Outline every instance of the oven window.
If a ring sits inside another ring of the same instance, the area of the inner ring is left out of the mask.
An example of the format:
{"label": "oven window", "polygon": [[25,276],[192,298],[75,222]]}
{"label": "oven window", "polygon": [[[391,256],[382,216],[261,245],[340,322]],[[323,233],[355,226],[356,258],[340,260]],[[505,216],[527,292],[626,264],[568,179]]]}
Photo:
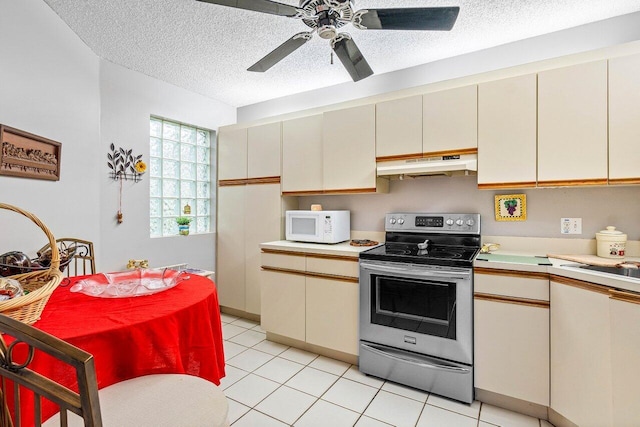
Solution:
{"label": "oven window", "polygon": [[456,283],[425,280],[415,280],[377,275],[371,275],[371,323],[409,331],[452,339],[456,340]]}

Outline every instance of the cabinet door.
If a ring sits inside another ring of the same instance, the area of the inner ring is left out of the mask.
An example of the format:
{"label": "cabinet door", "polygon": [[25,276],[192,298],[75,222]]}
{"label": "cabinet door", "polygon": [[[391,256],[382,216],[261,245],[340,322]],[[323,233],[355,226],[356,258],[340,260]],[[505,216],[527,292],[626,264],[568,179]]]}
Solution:
{"label": "cabinet door", "polygon": [[218,188],[218,195],[217,204],[218,208],[217,229],[216,281],[220,305],[245,311],[245,193],[246,185],[237,186],[222,186]]}
{"label": "cabinet door", "polygon": [[281,175],[281,123],[277,122],[258,126],[251,127],[247,129],[247,178],[278,177]]}
{"label": "cabinet door", "polygon": [[305,278],[304,274],[283,273],[270,271],[261,271],[262,308],[261,319],[261,326],[265,331],[302,341],[305,341]]}
{"label": "cabinet door", "polygon": [[333,280],[307,276],[306,281],[306,342],[354,355],[358,355],[358,322],[359,286],[357,281],[349,281]]}
{"label": "cabinet door", "polygon": [[322,145],[323,115],[315,115],[282,122],[282,193],[321,191],[323,184],[323,150]]}
{"label": "cabinet door", "polygon": [[330,192],[337,190],[368,190],[375,191],[376,187],[375,132],[375,106],[373,104],[363,106],[333,111],[324,113],[323,136],[323,189]]}
{"label": "cabinet door", "polygon": [[261,305],[260,300],[261,293],[260,288],[261,251],[259,247],[260,243],[278,240],[281,238],[281,197],[279,184],[256,184],[246,186],[246,205],[244,222],[245,232],[245,258],[246,262],[245,269],[245,311],[255,314],[260,314]]}
{"label": "cabinet door", "polygon": [[475,387],[545,406],[549,406],[549,309],[542,301],[540,305],[529,303],[475,299],[474,312],[474,357]]}
{"label": "cabinet door", "polygon": [[232,129],[220,128],[218,135],[218,180],[243,179],[247,178],[247,129]]}
{"label": "cabinet door", "polygon": [[541,72],[538,76],[538,186],[546,186],[577,184],[607,184],[607,61],[599,61]]}
{"label": "cabinet door", "polygon": [[638,147],[640,143],[640,98],[640,55],[617,58],[609,60],[609,183],[640,183],[640,151]]}
{"label": "cabinet door", "polygon": [[640,418],[640,406],[638,402],[638,386],[640,382],[640,371],[637,366],[640,359],[640,314],[640,295],[624,292],[614,292],[610,300],[612,369],[613,405],[613,426],[633,426],[638,425]]}
{"label": "cabinet door", "polygon": [[535,187],[537,170],[537,78],[534,74],[478,84],[478,187],[483,188],[510,188]]}
{"label": "cabinet door", "polygon": [[477,153],[477,85],[462,87],[423,95],[423,152],[427,155],[438,156],[452,154]]}
{"label": "cabinet door", "polygon": [[551,408],[572,422],[582,427],[603,427],[612,426],[611,338],[610,333],[609,301],[607,288],[588,284],[570,279],[556,278],[550,282],[551,322]]}
{"label": "cabinet door", "polygon": [[376,104],[376,156],[378,160],[386,157],[390,160],[400,158],[422,157],[422,96],[416,96],[383,102]]}

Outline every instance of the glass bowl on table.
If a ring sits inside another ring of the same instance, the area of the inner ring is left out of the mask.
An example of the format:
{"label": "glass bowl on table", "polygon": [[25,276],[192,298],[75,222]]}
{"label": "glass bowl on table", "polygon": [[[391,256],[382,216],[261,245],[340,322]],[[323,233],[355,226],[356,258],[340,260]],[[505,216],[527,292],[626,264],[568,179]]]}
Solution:
{"label": "glass bowl on table", "polygon": [[190,277],[187,272],[168,269],[161,270],[143,269],[135,269],[137,270],[111,273],[102,273],[85,278],[80,280],[70,288],[70,292],[80,292],[92,296],[106,298],[117,298],[149,295],[164,291],[173,287]]}

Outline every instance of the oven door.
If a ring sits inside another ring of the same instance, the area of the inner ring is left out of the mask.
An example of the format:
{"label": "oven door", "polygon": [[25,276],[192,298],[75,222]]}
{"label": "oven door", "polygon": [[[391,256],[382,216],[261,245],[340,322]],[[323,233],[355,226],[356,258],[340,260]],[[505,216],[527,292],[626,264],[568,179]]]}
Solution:
{"label": "oven door", "polygon": [[360,340],[472,365],[473,359],[472,268],[430,266],[377,261],[360,260]]}

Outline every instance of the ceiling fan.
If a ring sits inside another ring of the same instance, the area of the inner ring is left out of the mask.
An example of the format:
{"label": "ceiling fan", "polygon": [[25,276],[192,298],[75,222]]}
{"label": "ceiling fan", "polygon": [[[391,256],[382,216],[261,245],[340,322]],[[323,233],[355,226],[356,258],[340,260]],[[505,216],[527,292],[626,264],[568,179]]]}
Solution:
{"label": "ceiling fan", "polygon": [[300,5],[297,7],[269,0],[197,0],[203,2],[298,19],[302,20],[312,30],[296,34],[250,67],[247,71],[265,72],[311,39],[314,32],[324,39],[330,40],[332,48],[354,81],[358,81],[373,74],[372,70],[349,33],[339,33],[338,29],[350,23],[357,29],[366,30],[412,30],[449,31],[453,27],[459,12],[459,7],[429,7],[370,9],[354,10],[354,0],[300,0]]}

